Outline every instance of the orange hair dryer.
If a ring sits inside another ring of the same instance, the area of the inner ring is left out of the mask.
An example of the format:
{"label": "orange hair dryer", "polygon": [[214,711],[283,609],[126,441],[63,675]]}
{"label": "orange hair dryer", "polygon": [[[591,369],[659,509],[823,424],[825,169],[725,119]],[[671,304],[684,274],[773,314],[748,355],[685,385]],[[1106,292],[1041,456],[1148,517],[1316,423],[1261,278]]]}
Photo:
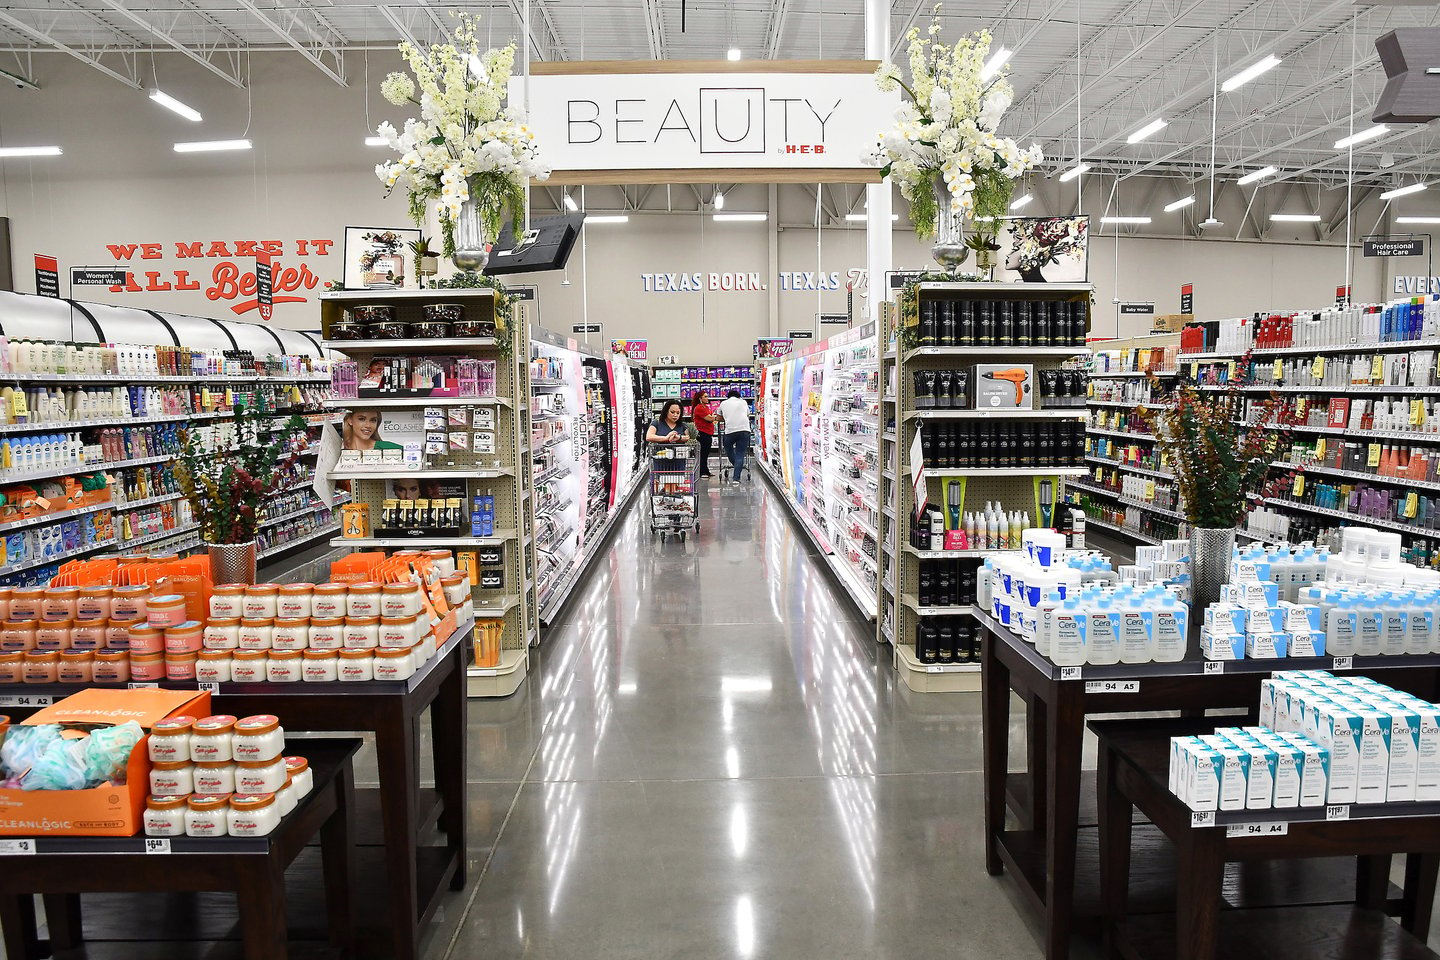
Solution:
{"label": "orange hair dryer", "polygon": [[1006,370],[994,371],[988,371],[982,374],[986,379],[995,380],[1005,380],[1013,383],[1016,391],[1015,406],[1019,406],[1023,403],[1025,394],[1030,391],[1029,376],[1029,371],[1021,368],[1011,368]]}

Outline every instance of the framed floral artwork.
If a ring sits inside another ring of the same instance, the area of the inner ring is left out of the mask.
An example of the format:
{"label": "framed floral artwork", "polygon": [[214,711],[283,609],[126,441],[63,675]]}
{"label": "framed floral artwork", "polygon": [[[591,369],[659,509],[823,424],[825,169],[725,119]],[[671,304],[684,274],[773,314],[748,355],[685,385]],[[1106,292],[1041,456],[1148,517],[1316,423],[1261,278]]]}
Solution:
{"label": "framed floral artwork", "polygon": [[402,288],[416,279],[413,244],[420,239],[421,233],[417,228],[353,227],[345,228],[344,241],[344,284],[347,289],[383,289]]}
{"label": "framed floral artwork", "polygon": [[1088,258],[1089,216],[1041,218],[1004,218],[995,237],[999,249],[995,254],[997,265],[994,280],[1004,282],[1059,283],[1084,282],[1088,280]]}

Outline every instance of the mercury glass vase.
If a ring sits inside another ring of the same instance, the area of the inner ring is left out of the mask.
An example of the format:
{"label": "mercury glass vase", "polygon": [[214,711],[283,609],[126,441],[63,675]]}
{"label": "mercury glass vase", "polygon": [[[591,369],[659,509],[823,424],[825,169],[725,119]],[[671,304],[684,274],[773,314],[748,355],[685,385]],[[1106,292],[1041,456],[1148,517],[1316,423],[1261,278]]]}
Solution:
{"label": "mercury glass vase", "polygon": [[936,205],[936,238],[932,248],[932,258],[946,270],[953,275],[969,256],[969,250],[964,243],[964,228],[965,218],[963,212],[951,212],[951,194],[942,174],[936,173],[931,181]]}
{"label": "mercury glass vase", "polygon": [[208,544],[212,583],[217,584],[252,584],[256,583],[257,561],[257,542],[251,541],[246,543],[224,544]]}
{"label": "mercury glass vase", "polygon": [[454,252],[451,258],[456,267],[464,271],[471,272],[482,270],[487,265],[489,255],[482,219],[478,205],[472,197],[463,203],[454,225]]}
{"label": "mercury glass vase", "polygon": [[1198,620],[1205,608],[1219,600],[1222,586],[1228,582],[1230,567],[1236,540],[1236,532],[1233,528],[1193,528],[1190,537],[1190,548],[1192,616]]}

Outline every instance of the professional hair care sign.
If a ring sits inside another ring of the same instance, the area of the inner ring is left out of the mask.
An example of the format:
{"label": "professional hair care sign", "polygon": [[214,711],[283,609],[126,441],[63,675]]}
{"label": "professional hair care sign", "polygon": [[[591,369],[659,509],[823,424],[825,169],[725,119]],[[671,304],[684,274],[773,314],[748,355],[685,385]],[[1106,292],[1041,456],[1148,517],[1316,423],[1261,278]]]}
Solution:
{"label": "professional hair care sign", "polygon": [[[865,171],[865,180],[876,180],[876,172],[862,163],[861,154],[873,148],[877,130],[891,119],[899,105],[898,93],[881,93],[873,78],[875,63],[864,61],[799,61],[741,64],[721,62],[638,61],[536,64],[528,103],[530,123],[555,171],[647,171],[707,168],[786,171],[843,170]],[[511,101],[523,98],[524,77],[512,79]]]}

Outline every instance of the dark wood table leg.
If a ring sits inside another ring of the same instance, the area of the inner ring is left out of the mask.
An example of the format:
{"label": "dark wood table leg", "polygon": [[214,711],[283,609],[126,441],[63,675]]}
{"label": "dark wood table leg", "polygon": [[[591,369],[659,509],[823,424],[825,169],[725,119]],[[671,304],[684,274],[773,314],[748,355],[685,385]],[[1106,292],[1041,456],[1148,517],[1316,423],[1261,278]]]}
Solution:
{"label": "dark wood table leg", "polygon": [[1027,766],[1030,782],[1030,829],[1044,830],[1048,820],[1048,781],[1048,711],[1046,702],[1037,694],[1032,693],[1026,699],[1027,725]]}
{"label": "dark wood table leg", "polygon": [[1000,833],[1005,829],[1006,807],[1006,785],[1008,766],[1010,698],[1009,670],[996,656],[994,635],[982,628],[981,678],[982,692],[982,729],[985,837],[985,861],[987,873],[992,876],[1001,875],[1003,867],[998,848]]}
{"label": "dark wood table leg", "polygon": [[339,773],[332,787],[336,795],[336,812],[321,826],[320,837],[327,910],[327,921],[330,943],[348,960],[355,953],[354,920],[355,916],[354,901],[358,885],[353,854],[355,845],[355,795],[353,765],[347,762]]}
{"label": "dark wood table leg", "polygon": [[414,782],[407,779],[414,768],[412,725],[415,719],[397,701],[383,705],[375,725],[377,764],[380,785],[388,896],[391,908],[396,960],[417,960],[419,935],[418,929],[419,901],[417,874],[417,818]]}
{"label": "dark wood table leg", "polygon": [[461,890],[466,884],[468,851],[466,843],[466,829],[468,814],[466,801],[467,747],[465,671],[457,662],[443,681],[431,706],[432,737],[436,784],[441,797],[442,805],[439,827],[446,834],[447,846],[459,859],[451,883],[452,889]]}
{"label": "dark wood table leg", "polygon": [[67,950],[79,948],[84,940],[80,894],[47,894],[42,896],[51,945],[54,950]]}
{"label": "dark wood table leg", "polygon": [[1361,906],[1385,912],[1388,901],[1389,879],[1391,869],[1392,859],[1391,855],[1376,855],[1357,857],[1355,901]]}
{"label": "dark wood table leg", "polygon": [[1102,746],[1098,763],[1098,796],[1101,900],[1103,921],[1103,941],[1102,956],[1114,960],[1119,956],[1115,941],[1116,927],[1123,921],[1127,911],[1129,874],[1132,839],[1133,804],[1119,791],[1115,767],[1117,761],[1112,752]]}
{"label": "dark wood table leg", "polygon": [[1405,887],[1401,920],[1401,925],[1423,942],[1428,940],[1428,936],[1437,887],[1437,873],[1440,869],[1440,853],[1414,853],[1407,855],[1405,867]]}
{"label": "dark wood table leg", "polygon": [[1213,960],[1214,955],[1224,873],[1224,836],[1222,828],[1196,828],[1183,832],[1177,840],[1177,915],[1176,960]]}
{"label": "dark wood table leg", "polygon": [[30,894],[0,894],[0,928],[7,960],[34,960],[39,957],[39,949],[34,897]]}
{"label": "dark wood table leg", "polygon": [[1046,918],[1045,949],[1047,960],[1067,960],[1072,927],[1079,797],[1081,776],[1081,757],[1084,728],[1084,696],[1082,683],[1072,681],[1053,683],[1054,698],[1047,706],[1048,766],[1046,836],[1047,869],[1045,899]]}
{"label": "dark wood table leg", "polygon": [[235,880],[245,960],[286,960],[288,947],[288,938],[286,920],[284,870],[277,857],[263,856],[236,857]]}

